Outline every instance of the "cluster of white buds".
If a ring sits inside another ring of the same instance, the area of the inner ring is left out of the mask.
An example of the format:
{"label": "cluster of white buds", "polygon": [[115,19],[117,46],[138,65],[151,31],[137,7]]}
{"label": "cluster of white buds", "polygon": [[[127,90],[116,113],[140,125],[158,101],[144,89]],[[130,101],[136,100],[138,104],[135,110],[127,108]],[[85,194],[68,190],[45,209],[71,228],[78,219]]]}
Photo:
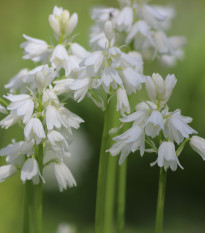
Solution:
{"label": "cluster of white buds", "polygon": [[[122,164],[130,152],[140,151],[141,157],[145,151],[157,153],[158,156],[155,162],[150,165],[158,164],[159,167],[164,167],[166,171],[170,167],[174,172],[177,168],[177,165],[181,167],[178,158],[186,142],[190,140],[190,135],[198,133],[187,124],[193,120],[189,117],[182,116],[180,110],[178,109],[172,112],[170,112],[166,103],[169,99],[176,83],[176,79],[174,75],[168,75],[165,80],[158,74],[153,74],[152,77],[147,77],[146,82],[146,87],[147,93],[150,99],[149,101],[144,101],[136,105],[135,112],[121,119],[123,123],[133,122],[132,127],[122,134],[113,138],[116,142],[108,151],[114,156],[121,153],[121,155],[119,163]],[[194,143],[196,136],[191,139],[192,144],[197,144]],[[175,149],[175,144],[178,145],[178,149]],[[198,148],[200,146],[194,146]]]}
{"label": "cluster of white buds", "polygon": [[78,15],[75,13],[73,13],[70,17],[70,12],[66,10],[63,10],[63,8],[59,8],[55,6],[53,10],[53,15],[52,13],[49,17],[49,21],[50,25],[57,37],[57,38],[61,38],[62,41],[63,37],[69,36],[74,30],[77,25],[78,21]]}
{"label": "cluster of white buds", "polygon": [[113,41],[118,45],[125,44],[129,46],[131,50],[135,50],[140,51],[144,58],[150,59],[158,55],[163,62],[168,65],[174,65],[177,59],[181,59],[183,56],[183,52],[182,48],[186,43],[185,37],[177,36],[168,37],[165,32],[169,29],[171,20],[174,17],[175,13],[174,9],[170,7],[165,7],[154,5],[149,5],[146,0],[139,1],[139,0],[134,1],[128,0],[119,0],[121,8],[113,8],[99,7],[92,10],[91,16],[95,23],[91,30],[90,43],[94,48],[104,48],[108,40],[102,32],[104,25],[107,21],[111,21],[113,28]]}

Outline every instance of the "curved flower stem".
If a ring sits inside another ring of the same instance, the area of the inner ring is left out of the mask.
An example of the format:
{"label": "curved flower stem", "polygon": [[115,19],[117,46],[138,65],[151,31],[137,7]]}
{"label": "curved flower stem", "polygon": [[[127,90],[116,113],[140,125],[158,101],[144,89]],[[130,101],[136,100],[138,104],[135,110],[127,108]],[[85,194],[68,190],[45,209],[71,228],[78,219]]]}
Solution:
{"label": "curved flower stem", "polygon": [[[33,186],[33,223],[33,228],[35,233],[41,233],[43,232],[42,225],[42,180],[40,177],[39,184]],[[38,147],[37,162],[38,160],[39,169],[42,176],[43,166],[43,144],[41,143]]]}
{"label": "curved flower stem", "polygon": [[155,233],[162,233],[163,231],[163,225],[164,207],[165,192],[166,186],[166,180],[167,172],[165,171],[163,167],[161,168],[160,169],[159,181],[158,190],[158,196],[157,207],[156,218]]}
{"label": "curved flower stem", "polygon": [[23,229],[23,233],[30,233],[30,216],[31,200],[31,181],[27,181],[25,184],[25,188],[24,203],[24,216]]}
{"label": "curved flower stem", "polygon": [[98,175],[97,193],[96,208],[95,229],[95,233],[104,233],[113,232],[112,228],[113,226],[114,212],[113,214],[114,208],[114,200],[116,175],[117,159],[112,157],[105,151],[110,147],[111,137],[109,137],[109,130],[115,126],[116,116],[117,113],[114,106],[113,101],[109,101],[110,96],[108,94],[107,98],[107,102],[105,111],[104,126],[102,140],[101,144],[100,157]]}
{"label": "curved flower stem", "polygon": [[125,208],[126,190],[126,177],[127,163],[125,160],[124,162],[118,169],[118,192],[117,209],[117,233],[123,233],[125,230]]}

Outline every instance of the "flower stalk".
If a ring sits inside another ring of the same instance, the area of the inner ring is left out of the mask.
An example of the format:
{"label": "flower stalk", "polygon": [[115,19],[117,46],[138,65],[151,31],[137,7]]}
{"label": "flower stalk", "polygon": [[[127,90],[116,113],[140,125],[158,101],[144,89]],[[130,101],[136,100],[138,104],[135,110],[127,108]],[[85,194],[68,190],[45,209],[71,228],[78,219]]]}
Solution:
{"label": "flower stalk", "polygon": [[97,193],[96,209],[96,213],[95,232],[100,233],[112,232],[113,230],[114,215],[115,193],[116,176],[117,166],[118,162],[116,158],[114,158],[108,153],[106,151],[109,147],[111,143],[111,138],[109,135],[109,129],[116,127],[116,123],[118,122],[119,117],[119,113],[115,111],[115,103],[114,99],[110,99],[110,94],[107,97],[107,103],[105,111],[104,127],[103,132],[101,147],[100,156],[98,176]]}
{"label": "flower stalk", "polygon": [[[32,208],[33,216],[33,228],[35,233],[41,233],[43,232],[42,215],[42,180],[40,177],[40,180],[38,184],[36,186],[34,183],[33,188],[33,204]],[[42,176],[43,166],[43,144],[41,143],[38,147],[37,159],[39,167],[39,170]]]}
{"label": "flower stalk", "polygon": [[117,233],[124,233],[125,229],[125,210],[126,190],[126,186],[127,168],[127,162],[125,161],[118,169],[118,191],[117,208]]}
{"label": "flower stalk", "polygon": [[[109,108],[110,106],[108,100],[107,102],[106,109],[105,109],[103,134],[102,137],[100,155],[99,165],[98,174],[97,193],[96,203],[96,207],[95,226],[95,233],[103,233],[104,223],[104,216],[105,188],[105,179],[107,160],[107,153],[105,152],[108,146],[108,140],[107,140],[109,128],[109,113],[110,109]],[[109,98],[109,96],[107,96],[107,101]]]}
{"label": "flower stalk", "polygon": [[23,233],[30,233],[30,222],[31,224],[30,220],[31,206],[31,181],[27,181],[25,184],[25,188],[24,203],[24,212],[23,229]]}
{"label": "flower stalk", "polygon": [[162,233],[163,231],[163,226],[164,208],[165,193],[166,187],[166,179],[167,173],[164,169],[163,167],[161,168],[160,169],[159,179],[158,190],[158,194],[157,207],[156,218],[155,233]]}

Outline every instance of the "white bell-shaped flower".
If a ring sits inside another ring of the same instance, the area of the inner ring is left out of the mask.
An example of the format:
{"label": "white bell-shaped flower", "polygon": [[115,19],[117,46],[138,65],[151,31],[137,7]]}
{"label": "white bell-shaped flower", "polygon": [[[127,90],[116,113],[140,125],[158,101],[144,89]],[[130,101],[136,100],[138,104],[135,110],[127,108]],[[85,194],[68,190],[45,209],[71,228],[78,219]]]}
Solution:
{"label": "white bell-shaped flower", "polygon": [[147,120],[145,126],[145,131],[146,135],[151,136],[153,138],[157,136],[159,134],[160,130],[163,130],[164,128],[164,122],[163,117],[161,113],[162,112],[160,112],[156,110],[154,110],[151,114],[149,118]]}
{"label": "white bell-shaped flower", "polygon": [[57,152],[58,155],[63,156],[69,157],[70,156],[69,147],[68,143],[65,137],[60,133],[54,130],[47,132],[47,136],[49,144],[54,151]]}
{"label": "white bell-shaped flower", "polygon": [[24,37],[27,41],[22,43],[20,47],[24,49],[25,56],[24,54],[23,59],[30,59],[35,62],[44,61],[48,57],[50,50],[49,51],[48,45],[45,41],[38,39],[33,38],[25,35],[23,35]]}
{"label": "white bell-shaped flower", "polygon": [[22,119],[22,117],[17,115],[16,111],[11,111],[9,115],[4,118],[4,119],[0,121],[0,126],[3,128],[7,129],[11,126],[18,122]]}
{"label": "white bell-shaped flower", "polygon": [[153,37],[155,45],[155,50],[161,54],[171,54],[175,51],[174,50],[171,43],[166,35],[161,31],[156,31],[153,35]]}
{"label": "white bell-shaped flower", "polygon": [[152,163],[151,166],[155,165],[157,163],[159,167],[164,167],[165,171],[166,170],[170,167],[172,171],[176,171],[177,169],[177,164],[182,170],[183,168],[180,164],[178,159],[176,155],[175,147],[173,142],[162,142],[158,150],[158,157],[156,161],[157,162]]}
{"label": "white bell-shaped flower", "polygon": [[56,76],[56,72],[55,72],[53,67],[48,67],[48,65],[45,65],[40,71],[36,72],[35,76],[35,80],[39,91],[42,92],[43,90],[44,89],[54,80]]}
{"label": "white bell-shaped flower", "polygon": [[42,139],[46,138],[45,132],[43,126],[41,122],[38,118],[31,118],[26,125],[24,129],[24,135],[27,140],[29,140],[34,139],[37,145],[41,143]]}
{"label": "white bell-shaped flower", "polygon": [[46,106],[50,104],[54,104],[53,103],[58,105],[59,104],[59,100],[57,95],[58,93],[56,95],[56,90],[50,86],[50,87],[43,91],[43,95],[42,100],[43,105]]}
{"label": "white bell-shaped flower", "polygon": [[19,89],[20,91],[20,92],[24,90],[24,92],[26,87],[24,78],[28,76],[28,71],[29,73],[28,69],[23,69],[19,71],[9,82],[9,83],[4,86],[6,89],[10,89],[11,94],[12,93]]}
{"label": "white bell-shaped flower", "polygon": [[155,109],[156,109],[156,105],[153,103],[148,101],[146,102],[142,102],[138,104],[137,104],[135,108],[136,112],[133,113],[129,115],[124,117],[125,118],[119,119],[123,122],[134,122],[134,124],[139,126],[144,127],[145,123],[146,123],[148,118],[150,117],[150,113]]}
{"label": "white bell-shaped flower", "polygon": [[61,107],[58,109],[59,115],[60,113],[61,118],[66,126],[66,128],[71,130],[71,128],[79,129],[78,128],[80,127],[80,123],[82,123],[85,121],[82,118],[70,111],[66,108],[65,107]]}
{"label": "white bell-shaped flower", "polygon": [[62,191],[67,189],[67,186],[72,187],[77,185],[75,180],[70,170],[69,169],[64,163],[60,162],[61,163],[56,163],[55,162],[54,167],[56,178],[57,179],[60,191],[62,192]]}
{"label": "white bell-shaped flower", "polygon": [[[137,21],[131,28],[132,29],[130,29],[125,42],[127,43],[125,44],[129,44],[134,38],[137,42],[137,40],[140,40],[138,39],[140,38],[136,37],[138,35],[141,36],[145,37],[150,45],[155,46],[154,41],[152,37],[152,32],[150,27],[145,21],[141,20]],[[135,38],[135,37],[137,38],[136,39]]]}
{"label": "white bell-shaped flower", "polygon": [[190,141],[190,145],[192,149],[198,153],[202,158],[204,161],[205,159],[205,139],[198,136],[193,136]]}
{"label": "white bell-shaped flower", "polygon": [[172,141],[174,141],[178,144],[180,144],[184,139],[185,138],[189,138],[189,135],[192,134],[196,134],[197,132],[188,125],[192,120],[192,118],[182,116],[180,110],[178,110],[173,113],[168,113],[168,116],[170,116],[166,119],[164,131],[163,130],[164,135]]}
{"label": "white bell-shaped flower", "polygon": [[104,56],[102,52],[101,51],[97,51],[92,53],[85,59],[84,64],[84,65],[90,67],[88,66],[93,66],[93,69],[95,73],[97,73],[101,66],[104,60]]}
{"label": "white bell-shaped flower", "polygon": [[0,183],[4,181],[10,177],[16,174],[17,172],[17,167],[16,169],[15,165],[11,164],[9,165],[1,166],[0,169]]}
{"label": "white bell-shaped flower", "polygon": [[63,107],[56,108],[53,106],[48,106],[46,109],[46,122],[48,130],[53,130],[54,126],[55,127],[58,129],[62,127],[60,126],[63,126],[68,129],[68,130],[71,134],[71,128],[79,128],[80,123],[84,122],[81,118],[67,109]]}
{"label": "white bell-shaped flower", "polygon": [[69,49],[73,55],[80,59],[83,59],[89,56],[90,54],[90,52],[89,52],[83,47],[79,44],[77,43],[72,43]]}
{"label": "white bell-shaped flower", "polygon": [[135,70],[129,67],[124,69],[123,70],[123,81],[128,94],[135,93],[136,93],[136,90],[140,90],[142,86],[142,83],[145,83],[146,79],[145,78],[142,74],[139,73]]}
{"label": "white bell-shaped flower", "polygon": [[117,111],[119,111],[120,110],[122,114],[126,112],[127,113],[129,114],[130,112],[130,107],[126,91],[124,88],[119,88],[119,90],[118,88],[116,92],[117,96]]}
{"label": "white bell-shaped flower", "polygon": [[55,126],[57,129],[61,128],[62,124],[64,127],[65,125],[59,113],[55,107],[51,105],[49,105],[46,109],[46,121],[47,129],[49,130],[53,130]]}
{"label": "white bell-shaped flower", "polygon": [[21,116],[23,119],[23,123],[27,123],[28,121],[31,117],[33,113],[34,108],[34,104],[33,100],[31,96],[27,94],[22,94],[18,95],[8,94],[8,96],[3,96],[7,99],[11,101],[12,102],[8,105],[7,109],[12,111],[16,111],[17,116]]}
{"label": "white bell-shaped flower", "polygon": [[128,32],[131,28],[133,21],[133,9],[130,7],[124,7],[122,10],[117,16],[115,21],[117,30],[121,32],[123,31]]}
{"label": "white bell-shaped flower", "polygon": [[121,151],[120,161],[119,159],[119,164],[122,164],[130,152],[134,152],[139,149],[140,151],[141,157],[144,153],[145,147],[145,138],[144,129],[138,126],[132,126],[131,128],[122,134],[118,136],[113,138],[114,142],[115,140],[116,142],[111,148],[107,150],[109,152],[114,156],[120,153]]}
{"label": "white bell-shaped flower", "polygon": [[99,85],[99,80],[97,80],[87,77],[86,77],[82,79],[77,79],[72,82],[67,83],[68,88],[74,91],[74,99],[78,102],[82,101],[90,88],[94,88]]}
{"label": "white bell-shaped flower", "polygon": [[67,51],[63,45],[59,44],[60,45],[57,45],[53,52],[51,57],[50,60],[52,66],[58,71],[62,68],[65,70],[65,73],[67,77],[71,72],[72,71],[78,69],[79,67],[80,60],[76,57],[71,55],[69,56]]}
{"label": "white bell-shaped flower", "polygon": [[[38,165],[38,161],[37,163],[36,159],[32,158],[28,158],[25,162],[22,168],[21,173],[21,179],[23,182],[24,183],[28,180],[32,180],[33,178],[34,182],[34,183],[38,184],[39,181],[39,176],[43,179],[40,173],[39,167]],[[34,181],[38,180],[37,182]]]}
{"label": "white bell-shaped flower", "polygon": [[114,90],[115,89],[117,88],[117,84],[122,87],[123,85],[122,79],[121,78],[118,72],[115,68],[111,67],[106,67],[102,72],[101,78],[103,87],[106,93],[110,93],[109,92],[111,86]]}
{"label": "white bell-shaped flower", "polygon": [[6,162],[9,163],[15,163],[20,164],[23,162],[24,156],[25,155],[30,156],[32,153],[33,152],[34,140],[29,141],[25,141],[15,142],[15,140],[12,140],[12,144],[10,144],[4,148],[3,147],[0,151],[0,155],[2,156],[6,156]]}

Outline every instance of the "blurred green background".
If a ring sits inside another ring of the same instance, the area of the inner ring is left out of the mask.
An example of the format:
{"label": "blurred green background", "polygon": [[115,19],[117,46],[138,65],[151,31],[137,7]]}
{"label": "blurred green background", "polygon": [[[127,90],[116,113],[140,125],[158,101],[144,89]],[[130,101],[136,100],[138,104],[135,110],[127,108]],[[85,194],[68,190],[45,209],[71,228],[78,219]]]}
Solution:
{"label": "blurred green background", "polygon": [[[19,0],[0,0],[0,70],[1,76],[0,81],[1,95],[6,93],[2,86],[21,69],[25,67],[34,68],[33,63],[21,59],[22,51],[19,46],[23,39],[22,34],[26,34],[49,42],[53,35],[48,23],[48,16],[52,11],[54,5],[61,6],[79,14],[79,24],[75,31],[78,35],[77,41],[88,48],[88,39],[89,27],[92,23],[89,16],[89,11],[92,6],[102,4],[110,6],[118,5],[116,0]],[[145,69],[146,74],[158,72],[165,76],[169,73],[174,73],[178,79],[177,85],[170,101],[171,109],[180,108],[183,115],[191,116],[194,120],[191,126],[198,131],[200,136],[205,137],[205,26],[205,0],[184,0],[156,1],[152,0],[153,3],[174,5],[177,13],[169,35],[184,35],[189,43],[185,49],[185,59],[177,64],[175,68],[162,67],[156,62],[148,64]],[[103,113],[87,99],[79,104],[70,101],[68,108],[81,116],[86,122],[81,128],[84,136],[89,146],[87,150],[87,157],[82,160],[84,166],[71,168],[78,182],[77,188],[69,189],[61,194],[56,187],[52,187],[53,180],[49,181],[44,190],[44,233],[55,233],[59,223],[66,222],[76,225],[79,233],[93,233],[98,158],[103,122]],[[175,173],[169,171],[168,178],[165,209],[165,233],[205,233],[205,165],[200,156],[190,150],[188,145],[179,159],[185,170],[178,169]],[[156,159],[151,155],[146,155],[142,158],[137,154],[129,155],[128,167],[127,188],[126,233],[152,233],[154,228],[158,175],[158,170],[157,166],[150,168],[149,164]],[[24,188],[18,175],[0,184],[0,233],[21,233]],[[13,127],[7,131],[1,130],[0,144],[2,148],[10,142],[13,136],[18,140],[24,136],[19,131],[18,127]]]}

